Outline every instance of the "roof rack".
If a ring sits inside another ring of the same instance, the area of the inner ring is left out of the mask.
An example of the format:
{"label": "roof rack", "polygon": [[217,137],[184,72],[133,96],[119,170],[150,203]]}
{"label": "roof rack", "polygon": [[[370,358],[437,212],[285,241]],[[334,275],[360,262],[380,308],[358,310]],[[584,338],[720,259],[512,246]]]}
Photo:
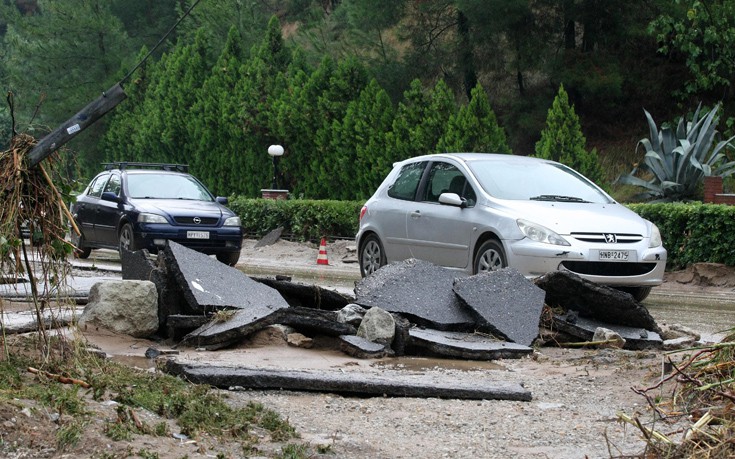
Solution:
{"label": "roof rack", "polygon": [[174,171],[188,173],[188,164],[153,163],[133,162],[111,162],[109,163],[102,163],[106,170],[117,169],[123,170],[127,168],[138,168],[159,169],[169,171]]}

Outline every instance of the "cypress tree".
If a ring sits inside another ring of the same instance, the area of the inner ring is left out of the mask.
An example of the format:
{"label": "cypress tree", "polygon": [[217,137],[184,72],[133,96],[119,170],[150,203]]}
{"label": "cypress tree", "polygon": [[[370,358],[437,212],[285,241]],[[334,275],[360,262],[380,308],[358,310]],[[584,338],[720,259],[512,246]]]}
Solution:
{"label": "cypress tree", "polygon": [[568,95],[561,84],[559,90],[547,114],[546,127],[541,133],[541,138],[535,145],[535,156],[556,161],[566,165],[576,170],[594,182],[600,183],[602,179],[602,170],[599,164],[596,150],[587,152],[585,148],[586,140],[581,131],[579,119],[569,101]]}

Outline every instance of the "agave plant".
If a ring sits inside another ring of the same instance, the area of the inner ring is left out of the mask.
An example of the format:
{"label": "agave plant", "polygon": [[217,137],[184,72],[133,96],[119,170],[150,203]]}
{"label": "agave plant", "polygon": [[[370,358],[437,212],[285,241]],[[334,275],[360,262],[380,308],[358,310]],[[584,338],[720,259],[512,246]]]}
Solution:
{"label": "agave plant", "polygon": [[636,151],[641,147],[645,149],[643,161],[628,174],[618,178],[617,182],[641,187],[646,189],[633,199],[663,201],[676,201],[696,199],[700,184],[705,176],[720,176],[725,177],[735,173],[735,161],[730,161],[725,153],[727,148],[734,148],[732,141],[735,137],[720,141],[720,135],[716,128],[719,121],[719,103],[700,118],[700,103],[689,122],[682,116],[675,130],[668,126],[658,129],[650,113],[644,110],[649,125],[650,137],[639,140]]}

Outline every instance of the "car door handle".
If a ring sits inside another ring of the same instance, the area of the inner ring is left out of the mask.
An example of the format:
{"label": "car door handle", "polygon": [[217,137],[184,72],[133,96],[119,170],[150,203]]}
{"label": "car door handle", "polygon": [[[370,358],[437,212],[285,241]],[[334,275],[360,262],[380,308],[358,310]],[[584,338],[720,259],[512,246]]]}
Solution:
{"label": "car door handle", "polygon": [[421,217],[421,212],[417,210],[412,212],[411,211],[410,215],[412,219],[417,219]]}

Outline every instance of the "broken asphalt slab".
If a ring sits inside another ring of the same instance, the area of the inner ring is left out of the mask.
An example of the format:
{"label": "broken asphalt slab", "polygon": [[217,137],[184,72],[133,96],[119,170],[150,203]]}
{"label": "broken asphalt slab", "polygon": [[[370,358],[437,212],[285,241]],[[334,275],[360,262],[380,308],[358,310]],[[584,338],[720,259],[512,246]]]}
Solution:
{"label": "broken asphalt slab", "polygon": [[533,352],[532,348],[519,344],[495,340],[489,337],[474,333],[453,332],[427,329],[413,328],[409,331],[410,337],[409,346],[419,348],[444,357],[462,358],[472,360],[490,360],[520,358],[529,355]]}
{"label": "broken asphalt slab", "polygon": [[291,306],[298,306],[311,307],[316,309],[333,310],[338,310],[353,302],[354,298],[350,297],[338,292],[321,287],[316,285],[299,283],[283,279],[267,277],[252,277],[253,280],[268,286],[278,291]]}
{"label": "broken asphalt slab", "polygon": [[604,322],[608,325],[619,325],[655,331],[660,334],[660,329],[647,309],[639,303],[629,294],[613,288],[591,282],[573,273],[566,271],[553,271],[542,276],[534,282],[546,292],[546,304],[553,308],[560,307],[566,311],[573,310],[578,312],[579,316]]}
{"label": "broken asphalt slab", "polygon": [[513,268],[505,268],[500,270],[482,273],[472,276],[459,278],[454,281],[453,290],[473,312],[477,319],[479,329],[486,329],[495,336],[526,346],[530,346],[539,334],[539,321],[544,305],[545,292],[528,280],[517,270]]}
{"label": "broken asphalt slab", "polygon": [[355,290],[356,296],[355,303],[367,307],[378,307],[389,312],[402,314],[414,323],[438,330],[471,331],[475,328],[475,318],[467,311],[466,307],[453,291],[453,281],[460,273],[418,259],[410,259],[404,261],[392,263],[383,267],[372,274],[356,282]]}
{"label": "broken asphalt slab", "polygon": [[554,315],[554,326],[559,330],[576,337],[580,338],[585,341],[591,341],[598,327],[606,328],[620,335],[625,341],[623,349],[631,350],[660,349],[663,345],[662,339],[658,333],[638,327],[631,327],[606,323],[595,320],[574,315],[570,316],[568,315]]}
{"label": "broken asphalt slab", "polygon": [[277,290],[255,281],[240,271],[224,264],[206,255],[183,246],[173,241],[168,241],[163,250],[163,257],[167,268],[178,282],[186,300],[194,310],[205,312],[226,308],[246,309],[257,307],[256,315],[262,314],[266,308],[273,311],[290,306]]}
{"label": "broken asphalt slab", "polygon": [[167,372],[198,384],[205,384],[221,388],[267,389],[324,392],[358,396],[421,397],[431,397],[451,399],[532,401],[531,392],[518,383],[485,380],[480,384],[467,382],[460,379],[450,377],[445,374],[438,377],[400,374],[389,376],[384,372],[379,375],[351,372],[260,369],[184,364],[169,358],[164,367]]}

